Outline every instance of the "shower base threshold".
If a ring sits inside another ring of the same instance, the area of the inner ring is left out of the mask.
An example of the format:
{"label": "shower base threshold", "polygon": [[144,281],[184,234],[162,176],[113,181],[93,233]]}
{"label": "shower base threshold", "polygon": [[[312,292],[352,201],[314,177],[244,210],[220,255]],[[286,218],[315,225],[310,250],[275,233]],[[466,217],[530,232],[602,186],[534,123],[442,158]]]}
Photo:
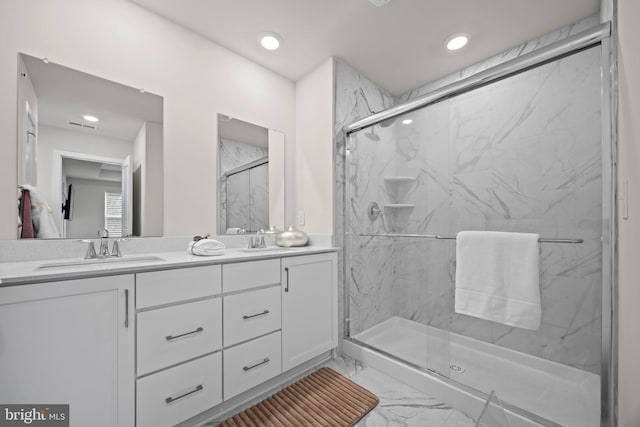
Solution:
{"label": "shower base threshold", "polygon": [[[600,427],[600,376],[592,373],[467,337],[452,333],[399,317],[392,317],[354,336],[355,340],[419,367],[435,371],[459,383],[488,394],[493,390],[498,399],[566,427]],[[359,360],[358,354],[350,354],[347,350],[353,343],[345,342],[345,352]],[[474,416],[473,410],[467,414]]]}

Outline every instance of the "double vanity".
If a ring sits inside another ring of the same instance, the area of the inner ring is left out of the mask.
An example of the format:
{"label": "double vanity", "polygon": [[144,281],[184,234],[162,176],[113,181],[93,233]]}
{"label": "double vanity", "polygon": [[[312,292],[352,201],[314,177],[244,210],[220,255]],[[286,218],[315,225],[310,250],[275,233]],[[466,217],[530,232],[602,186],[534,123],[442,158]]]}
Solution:
{"label": "double vanity", "polygon": [[195,257],[182,252],[167,252],[126,257],[114,262],[70,262],[66,260],[0,263],[0,402],[21,404],[69,404],[71,426],[147,426],[198,425],[234,410],[330,356],[337,345],[337,256],[335,248],[312,247],[255,251],[228,248],[224,255],[216,257]]}

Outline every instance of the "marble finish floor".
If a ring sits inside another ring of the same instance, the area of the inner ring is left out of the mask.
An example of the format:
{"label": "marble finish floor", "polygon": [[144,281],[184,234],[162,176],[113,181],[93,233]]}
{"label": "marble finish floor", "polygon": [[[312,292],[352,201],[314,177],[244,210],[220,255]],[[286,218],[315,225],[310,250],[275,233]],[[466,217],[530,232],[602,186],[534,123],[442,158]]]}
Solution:
{"label": "marble finish floor", "polygon": [[359,362],[345,356],[340,356],[324,364],[324,365],[349,378],[378,396],[381,402],[355,426],[358,427],[474,427],[475,423],[472,418],[453,408],[381,372],[363,365]]}

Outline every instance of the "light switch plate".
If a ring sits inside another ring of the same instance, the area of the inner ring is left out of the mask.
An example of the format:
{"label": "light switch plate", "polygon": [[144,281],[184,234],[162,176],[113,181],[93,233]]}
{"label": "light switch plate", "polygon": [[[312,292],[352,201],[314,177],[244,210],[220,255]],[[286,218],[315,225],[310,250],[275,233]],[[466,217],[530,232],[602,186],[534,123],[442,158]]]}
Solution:
{"label": "light switch plate", "polygon": [[298,215],[298,225],[302,226],[305,225],[305,214],[304,210],[299,210]]}

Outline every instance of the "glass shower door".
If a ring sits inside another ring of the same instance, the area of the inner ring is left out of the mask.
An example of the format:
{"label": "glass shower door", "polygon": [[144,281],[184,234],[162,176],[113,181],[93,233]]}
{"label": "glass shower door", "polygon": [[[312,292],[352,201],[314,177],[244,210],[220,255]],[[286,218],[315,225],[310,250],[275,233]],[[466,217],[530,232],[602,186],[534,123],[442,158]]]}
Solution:
{"label": "glass shower door", "polygon": [[[417,367],[448,375],[449,367],[448,329],[450,294],[448,257],[435,256],[442,264],[430,263],[431,254],[442,253],[442,248],[424,235],[429,220],[423,215],[416,215],[418,205],[423,204],[429,181],[421,171],[426,166],[421,164],[418,134],[398,139],[398,126],[403,126],[401,120],[384,126],[377,125],[352,134],[347,141],[346,168],[346,240],[348,244],[346,260],[346,281],[348,285],[349,336],[357,341]],[[416,160],[408,162],[403,152],[407,144],[416,146]]]}

